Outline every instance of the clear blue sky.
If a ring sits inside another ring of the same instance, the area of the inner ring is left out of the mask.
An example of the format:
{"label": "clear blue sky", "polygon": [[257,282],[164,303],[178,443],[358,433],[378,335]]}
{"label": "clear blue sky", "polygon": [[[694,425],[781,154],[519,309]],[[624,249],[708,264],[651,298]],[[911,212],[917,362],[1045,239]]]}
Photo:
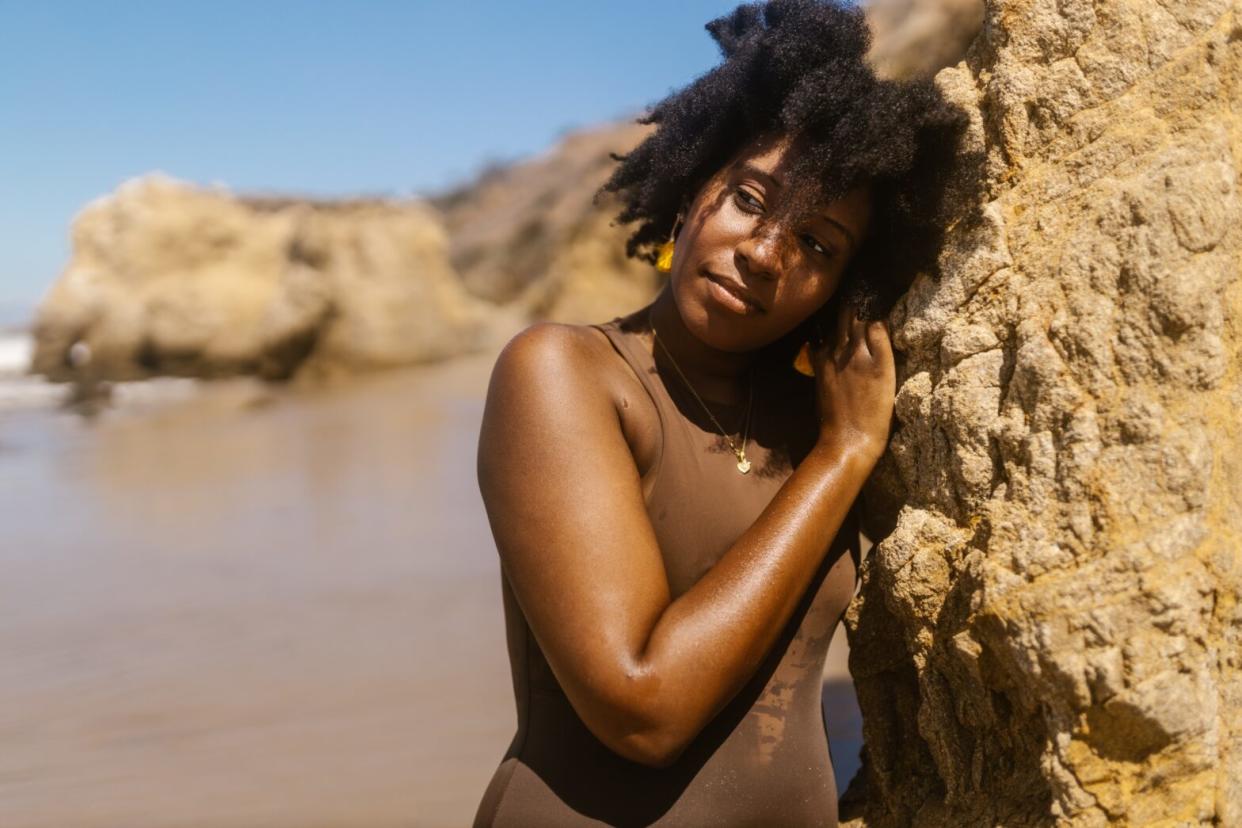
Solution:
{"label": "clear blue sky", "polygon": [[237,190],[332,196],[428,192],[467,177],[488,161],[521,157],[543,150],[565,130],[631,115],[715,65],[718,53],[702,25],[736,6],[734,0],[455,0],[321,1],[0,0],[0,325],[24,321],[67,260],[69,223],[79,207],[131,177],[156,169],[198,183],[221,182]]}

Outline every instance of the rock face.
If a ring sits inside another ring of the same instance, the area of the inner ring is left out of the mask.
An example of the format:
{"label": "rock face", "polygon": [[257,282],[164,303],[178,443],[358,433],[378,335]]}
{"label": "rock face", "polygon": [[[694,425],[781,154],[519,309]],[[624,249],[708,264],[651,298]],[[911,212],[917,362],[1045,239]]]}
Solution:
{"label": "rock face", "polygon": [[881,76],[899,78],[931,75],[942,68],[958,62],[981,27],[983,15],[982,0],[870,0],[866,5],[867,16],[874,38],[869,58]]}
{"label": "rock face", "polygon": [[33,370],[54,379],[131,379],[159,374],[206,377],[245,373],[284,379],[296,371],[350,369],[419,362],[456,354],[476,346],[483,330],[483,307],[464,291],[448,265],[446,236],[437,213],[420,202],[316,202],[239,199],[221,190],[205,190],[157,175],[134,180],[85,208],[74,222],[72,261],[41,304],[34,326],[36,345]]}
{"label": "rock face", "polygon": [[855,825],[1242,825],[1242,212],[1237,181],[1242,148],[1242,4],[1226,0],[991,0],[982,33],[964,63],[937,75],[942,88],[976,115],[972,149],[984,153],[988,201],[953,227],[939,282],[921,278],[893,314],[894,341],[901,357],[895,438],[869,493],[873,503],[901,505],[865,564],[862,591],[848,612],[852,664],[865,721],[865,768],[851,792]]}
{"label": "rock face", "polygon": [[433,199],[433,204],[441,210],[450,235],[450,260],[470,293],[493,303],[510,304],[531,317],[578,323],[599,321],[641,306],[653,296],[661,281],[651,266],[625,258],[624,243],[630,228],[611,225],[619,207],[609,198],[596,203],[593,198],[614,167],[610,152],[626,152],[646,136],[650,127],[629,123],[573,132],[542,156],[488,173],[463,188]]}

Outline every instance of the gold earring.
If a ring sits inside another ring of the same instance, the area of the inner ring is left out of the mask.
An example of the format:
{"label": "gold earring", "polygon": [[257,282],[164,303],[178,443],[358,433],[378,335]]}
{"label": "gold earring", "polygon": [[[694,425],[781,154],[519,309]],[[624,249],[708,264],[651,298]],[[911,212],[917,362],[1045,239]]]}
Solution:
{"label": "gold earring", "polygon": [[793,368],[799,373],[808,377],[813,377],[815,376],[809,353],[810,347],[810,342],[804,342],[797,353],[793,362]]}
{"label": "gold earring", "polygon": [[[811,345],[810,341],[804,341],[796,355],[792,363],[793,369],[804,376],[813,378],[815,374],[811,359]],[[823,330],[818,318],[814,318],[814,324],[817,338],[821,343],[824,338]]]}
{"label": "gold earring", "polygon": [[667,273],[671,271],[672,260],[675,247],[675,239],[677,231],[682,221],[682,213],[679,212],[676,219],[668,240],[660,246],[656,265],[656,269],[662,273]]}

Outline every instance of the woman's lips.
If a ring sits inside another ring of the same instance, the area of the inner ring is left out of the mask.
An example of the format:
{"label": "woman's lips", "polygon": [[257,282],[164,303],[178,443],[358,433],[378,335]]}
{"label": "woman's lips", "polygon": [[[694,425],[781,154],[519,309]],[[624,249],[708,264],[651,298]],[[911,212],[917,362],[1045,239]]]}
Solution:
{"label": "woman's lips", "polygon": [[703,271],[711,286],[709,289],[721,304],[737,313],[744,314],[762,313],[766,310],[762,305],[746,287],[740,283],[710,272]]}

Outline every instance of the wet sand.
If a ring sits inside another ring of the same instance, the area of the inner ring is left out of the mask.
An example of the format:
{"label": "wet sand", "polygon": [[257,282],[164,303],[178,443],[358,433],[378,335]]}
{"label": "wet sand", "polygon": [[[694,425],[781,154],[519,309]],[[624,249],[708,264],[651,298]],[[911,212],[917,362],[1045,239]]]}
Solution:
{"label": "wet sand", "polygon": [[[131,405],[86,423],[74,415],[22,410],[0,414],[0,825],[12,828],[99,826],[465,826],[512,735],[515,720],[504,643],[498,565],[474,479],[475,442],[491,355],[373,377],[330,391],[267,390],[246,380],[215,384],[183,400]],[[844,671],[844,636],[838,634],[829,657],[829,730],[840,777],[849,778],[857,762],[858,726]]]}

